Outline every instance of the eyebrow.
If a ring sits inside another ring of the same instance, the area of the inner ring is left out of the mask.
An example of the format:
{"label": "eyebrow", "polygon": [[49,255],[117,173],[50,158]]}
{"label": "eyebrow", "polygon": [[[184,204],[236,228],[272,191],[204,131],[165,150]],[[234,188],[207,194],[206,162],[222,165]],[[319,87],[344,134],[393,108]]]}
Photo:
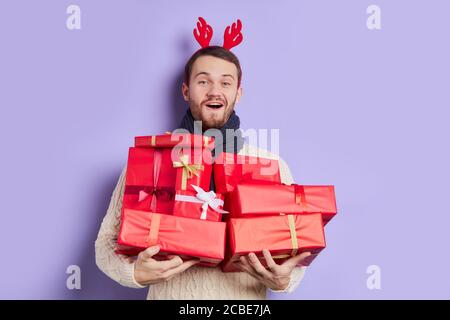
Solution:
{"label": "eyebrow", "polygon": [[232,78],[234,81],[234,77],[230,74],[222,74],[222,77],[227,77],[227,76]]}
{"label": "eyebrow", "polygon": [[199,76],[200,75],[205,75],[209,76],[210,74],[206,72],[201,72],[197,73],[194,77],[195,78]]}
{"label": "eyebrow", "polygon": [[[207,72],[201,72],[197,73],[194,77],[195,78],[201,75],[205,75],[207,76],[211,75]],[[234,77],[230,74],[222,74],[222,77],[231,77],[234,81]]]}

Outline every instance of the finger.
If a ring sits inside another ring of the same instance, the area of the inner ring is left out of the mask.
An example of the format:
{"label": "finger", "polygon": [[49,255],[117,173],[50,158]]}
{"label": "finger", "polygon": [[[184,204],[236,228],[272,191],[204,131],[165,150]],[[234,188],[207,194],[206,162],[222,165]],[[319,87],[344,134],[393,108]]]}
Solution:
{"label": "finger", "polygon": [[271,255],[270,251],[266,249],[263,249],[262,252],[266,261],[268,268],[272,271],[278,267],[278,264],[276,263]]}
{"label": "finger", "polygon": [[255,274],[257,274],[253,267],[251,265],[247,257],[245,256],[241,256],[240,259],[239,264],[242,268],[245,271],[251,274],[257,275]]}
{"label": "finger", "polygon": [[233,261],[233,266],[240,270],[243,270],[240,262],[239,261],[235,261],[234,263]]}
{"label": "finger", "polygon": [[301,261],[300,261],[299,265],[302,266],[309,266],[312,262],[317,256],[319,254],[315,253],[317,254],[311,254],[307,256]]}
{"label": "finger", "polygon": [[247,268],[243,263],[237,261],[233,263],[235,264],[234,265],[240,270],[246,272],[248,272],[249,268],[248,270],[248,266]]}
{"label": "finger", "polygon": [[246,257],[245,256],[241,256],[240,255],[239,260],[242,264],[244,264],[248,261],[246,261]]}
{"label": "finger", "polygon": [[145,250],[140,253],[141,257],[145,260],[149,260],[160,251],[160,247],[158,246],[153,246],[149,247]]}
{"label": "finger", "polygon": [[293,268],[299,264],[302,264],[302,260],[303,261],[312,254],[309,252],[304,252],[291,258],[286,261],[283,265],[287,265]]}
{"label": "finger", "polygon": [[240,259],[240,263],[244,268],[254,271],[252,266],[251,266],[247,256],[241,256]]}
{"label": "finger", "polygon": [[184,262],[180,265],[165,272],[163,274],[164,277],[171,278],[177,274],[184,271],[189,268],[199,263],[201,261],[197,260],[190,260],[185,262]]}
{"label": "finger", "polygon": [[[236,266],[242,271],[247,273],[253,277],[257,279],[261,280],[262,277],[258,274],[257,274],[252,266],[246,261],[248,259],[245,257],[241,257],[239,262],[236,263]],[[246,262],[243,262],[244,261]]]}
{"label": "finger", "polygon": [[266,277],[270,278],[271,274],[270,273],[261,263],[257,257],[256,255],[257,254],[251,253],[248,255],[250,264],[256,272],[258,274],[264,277]]}
{"label": "finger", "polygon": [[172,258],[168,260],[160,261],[158,262],[158,266],[163,272],[180,266],[183,264],[183,261],[179,256],[175,255],[176,256],[172,256]]}

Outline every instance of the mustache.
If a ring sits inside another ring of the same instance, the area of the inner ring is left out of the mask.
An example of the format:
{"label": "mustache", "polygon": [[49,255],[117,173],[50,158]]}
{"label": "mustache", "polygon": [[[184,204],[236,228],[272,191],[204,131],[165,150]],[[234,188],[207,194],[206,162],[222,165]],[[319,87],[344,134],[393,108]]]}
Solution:
{"label": "mustache", "polygon": [[200,104],[205,104],[213,102],[219,102],[223,104],[224,105],[226,105],[226,101],[225,101],[222,99],[208,99],[204,101]]}

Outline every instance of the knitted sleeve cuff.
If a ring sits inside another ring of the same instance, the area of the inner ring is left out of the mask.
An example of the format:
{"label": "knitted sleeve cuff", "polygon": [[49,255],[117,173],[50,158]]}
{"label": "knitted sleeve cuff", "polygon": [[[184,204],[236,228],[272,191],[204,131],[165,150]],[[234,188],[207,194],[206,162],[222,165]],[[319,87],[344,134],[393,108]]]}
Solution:
{"label": "knitted sleeve cuff", "polygon": [[291,275],[289,285],[283,290],[274,290],[269,288],[270,291],[278,293],[292,293],[299,285],[301,281],[302,280],[306,270],[306,269],[305,265],[301,267],[295,267],[292,272]]}
{"label": "knitted sleeve cuff", "polygon": [[134,275],[135,262],[131,262],[133,263],[122,263],[120,266],[121,281],[120,282],[124,285],[128,287],[135,288],[143,288],[147,287],[138,283],[135,278]]}

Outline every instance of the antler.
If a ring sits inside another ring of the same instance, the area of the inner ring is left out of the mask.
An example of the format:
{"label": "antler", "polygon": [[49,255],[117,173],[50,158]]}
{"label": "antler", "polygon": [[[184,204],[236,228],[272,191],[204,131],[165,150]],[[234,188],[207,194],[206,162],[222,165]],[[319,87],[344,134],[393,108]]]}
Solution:
{"label": "antler", "polygon": [[198,20],[197,24],[197,28],[194,28],[193,32],[195,37],[197,41],[201,46],[202,48],[207,47],[208,47],[213,34],[213,30],[211,26],[207,24],[205,20],[201,17],[199,17]]}
{"label": "antler", "polygon": [[243,38],[243,36],[241,32],[242,28],[242,24],[240,20],[238,18],[237,23],[232,24],[231,29],[228,25],[224,33],[224,42],[223,47],[229,50],[234,47],[238,45],[242,42]]}

